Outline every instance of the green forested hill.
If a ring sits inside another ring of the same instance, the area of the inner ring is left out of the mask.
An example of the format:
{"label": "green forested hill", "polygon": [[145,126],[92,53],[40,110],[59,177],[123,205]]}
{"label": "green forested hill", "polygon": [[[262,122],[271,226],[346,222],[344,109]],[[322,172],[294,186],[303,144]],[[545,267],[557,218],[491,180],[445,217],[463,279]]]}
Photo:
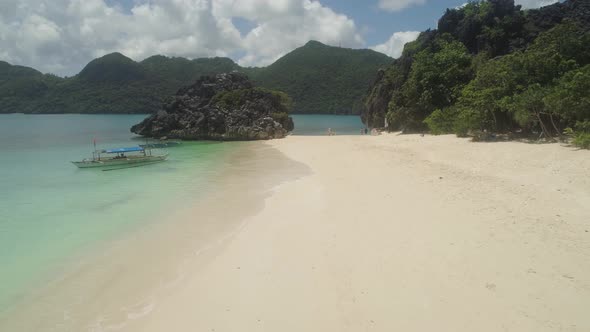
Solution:
{"label": "green forested hill", "polygon": [[458,9],[449,9],[439,21],[438,30],[423,32],[416,41],[406,45],[402,57],[381,73],[367,97],[362,119],[371,127],[382,127],[386,125],[391,129],[408,131],[429,129],[432,133],[448,133],[484,135],[493,132],[516,132],[553,138],[561,135],[567,127],[578,131],[577,137],[590,130],[590,0],[569,0],[539,9],[524,11],[511,0],[473,1]]}
{"label": "green forested hill", "polygon": [[77,75],[70,78],[61,78],[51,75],[44,75],[34,69],[0,63],[0,113],[20,112],[25,113],[150,113],[158,110],[165,98],[175,93],[177,89],[201,76],[231,71],[239,68],[232,60],[224,58],[214,58],[191,60],[180,58],[170,58],[162,56],[154,56],[138,63],[119,53],[112,53],[92,61]]}
{"label": "green forested hill", "polygon": [[52,75],[44,75],[40,72],[28,67],[14,66],[0,60],[0,113],[25,112],[31,112],[42,99],[46,97],[50,89],[63,79],[57,77]]}
{"label": "green forested hill", "polygon": [[85,82],[98,83],[120,83],[144,80],[148,80],[148,71],[141,65],[119,53],[113,53],[94,60],[87,64],[77,76],[77,78]]}
{"label": "green forested hill", "polygon": [[202,76],[237,70],[245,72],[261,87],[284,91],[291,95],[294,101],[294,111],[301,113],[359,113],[362,97],[373,80],[379,68],[389,64],[393,59],[374,51],[345,49],[327,46],[317,42],[312,42],[288,54],[269,67],[261,68],[242,68],[229,58],[210,58],[190,60],[183,58],[171,58],[158,55],[136,62],[119,53],[112,53],[92,61],[77,75],[70,78],[62,78],[52,75],[45,75],[33,69],[0,62],[0,113],[151,113],[157,111],[165,99],[174,93],[182,86],[192,83]]}
{"label": "green forested hill", "polygon": [[253,79],[261,86],[283,91],[290,95],[295,100],[294,111],[300,113],[326,113],[359,114],[362,106],[362,98],[375,77],[378,69],[391,63],[392,59],[380,53],[370,50],[354,50],[327,46],[315,41],[311,41],[304,46],[293,51],[266,68],[262,68],[250,73]]}

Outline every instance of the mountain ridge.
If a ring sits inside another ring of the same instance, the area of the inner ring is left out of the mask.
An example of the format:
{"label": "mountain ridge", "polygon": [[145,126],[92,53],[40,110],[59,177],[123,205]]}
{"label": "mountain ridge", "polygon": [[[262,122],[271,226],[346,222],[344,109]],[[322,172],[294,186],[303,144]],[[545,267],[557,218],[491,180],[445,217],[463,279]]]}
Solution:
{"label": "mountain ridge", "polygon": [[[154,113],[161,107],[162,103],[180,87],[192,83],[202,76],[208,76],[226,72],[239,71],[245,73],[260,87],[283,91],[292,96],[294,101],[294,113],[359,114],[363,95],[375,76],[378,68],[389,64],[393,59],[383,54],[370,50],[357,50],[328,46],[316,41],[310,41],[265,67],[241,67],[230,58],[220,57],[190,59],[160,55],[154,55],[140,61],[135,61],[118,52],[111,53],[92,60],[75,76],[63,78],[49,74],[45,74],[28,67],[0,64],[0,113],[119,113],[123,114],[142,113]],[[12,73],[16,67],[18,72],[25,72],[24,68],[30,68],[30,73],[17,77]]]}

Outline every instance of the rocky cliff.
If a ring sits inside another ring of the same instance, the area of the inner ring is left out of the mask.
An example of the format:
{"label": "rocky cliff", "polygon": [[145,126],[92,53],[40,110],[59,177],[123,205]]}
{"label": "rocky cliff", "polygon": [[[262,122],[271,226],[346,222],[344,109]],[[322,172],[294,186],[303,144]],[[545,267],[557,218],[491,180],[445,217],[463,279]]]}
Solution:
{"label": "rocky cliff", "polygon": [[236,72],[201,77],[195,84],[181,88],[168,102],[164,103],[162,109],[131,128],[132,132],[143,136],[158,138],[165,137],[178,139],[197,140],[262,140],[280,138],[284,138],[294,127],[292,119],[288,115],[290,100],[284,93],[254,87],[246,75]]}
{"label": "rocky cliff", "polygon": [[388,108],[388,104],[392,96],[393,88],[392,82],[384,79],[386,73],[384,69],[380,69],[367,98],[364,111],[361,114],[361,119],[363,123],[367,124],[371,127],[385,127],[385,113]]}

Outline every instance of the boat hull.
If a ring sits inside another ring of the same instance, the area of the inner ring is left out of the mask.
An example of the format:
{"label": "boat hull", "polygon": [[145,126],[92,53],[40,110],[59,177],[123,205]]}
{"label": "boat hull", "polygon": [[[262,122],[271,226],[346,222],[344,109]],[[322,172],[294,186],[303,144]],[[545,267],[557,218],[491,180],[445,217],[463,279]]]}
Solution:
{"label": "boat hull", "polygon": [[112,167],[133,166],[137,166],[155,163],[165,161],[169,155],[153,155],[151,156],[144,156],[130,157],[118,159],[114,158],[97,160],[75,161],[76,162],[71,162],[79,168],[97,168]]}

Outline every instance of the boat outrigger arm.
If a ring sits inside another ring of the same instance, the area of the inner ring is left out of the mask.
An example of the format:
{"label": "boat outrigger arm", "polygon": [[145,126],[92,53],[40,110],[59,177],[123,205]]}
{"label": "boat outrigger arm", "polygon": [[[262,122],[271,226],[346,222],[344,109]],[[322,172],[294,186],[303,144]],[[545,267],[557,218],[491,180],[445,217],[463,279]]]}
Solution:
{"label": "boat outrigger arm", "polygon": [[[77,162],[73,162],[77,167],[82,168],[106,167],[109,166],[140,165],[158,162],[167,160],[168,153],[158,154],[152,154],[152,150],[137,146],[134,147],[118,148],[114,149],[98,150],[94,150],[92,159],[86,159]],[[108,156],[104,157],[100,154],[114,155],[116,156]],[[126,153],[130,153],[130,155],[126,155]]]}

